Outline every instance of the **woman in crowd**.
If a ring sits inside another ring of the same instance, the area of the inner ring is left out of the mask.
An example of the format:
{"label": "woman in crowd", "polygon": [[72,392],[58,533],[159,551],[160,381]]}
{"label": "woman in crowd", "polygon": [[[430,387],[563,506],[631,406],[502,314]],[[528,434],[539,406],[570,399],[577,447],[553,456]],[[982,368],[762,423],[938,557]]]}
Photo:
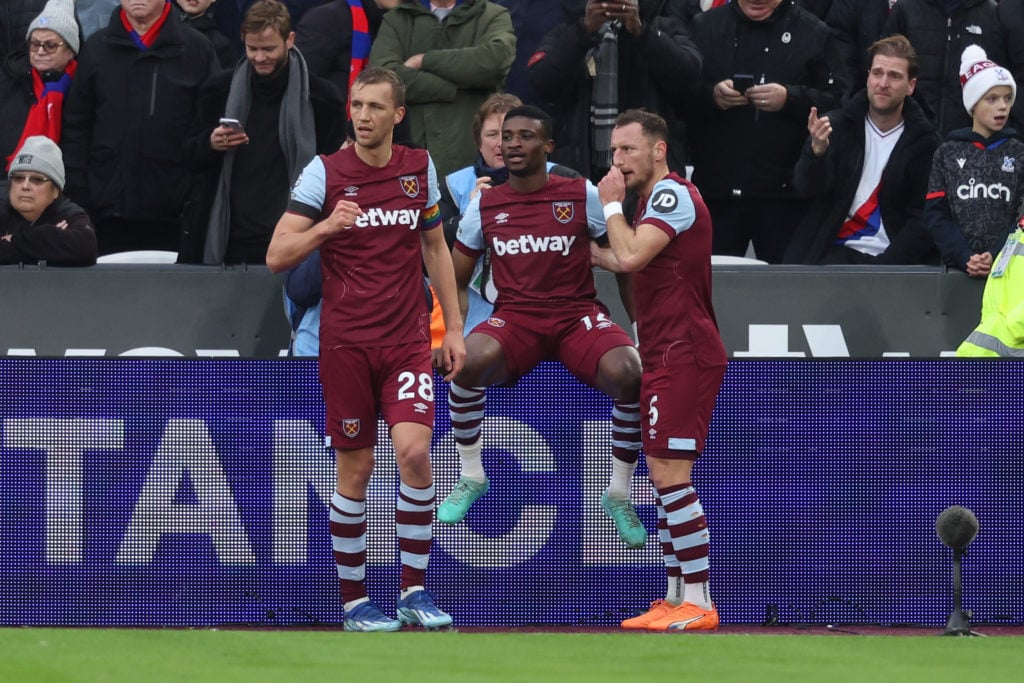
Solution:
{"label": "woman in crowd", "polygon": [[60,148],[50,139],[44,136],[31,136],[13,157],[8,177],[9,184],[6,204],[0,212],[0,264],[31,263],[46,261],[48,265],[75,266],[87,266],[96,263],[98,249],[96,236],[90,219],[86,212],[63,195],[65,172]]}
{"label": "woman in crowd", "polygon": [[32,136],[42,135],[60,143],[63,105],[77,67],[76,57],[80,46],[80,30],[74,14],[73,0],[49,0],[41,12],[30,24],[26,37],[28,54],[16,56],[4,64],[0,87],[0,152],[4,156],[5,169],[9,169],[15,152]]}

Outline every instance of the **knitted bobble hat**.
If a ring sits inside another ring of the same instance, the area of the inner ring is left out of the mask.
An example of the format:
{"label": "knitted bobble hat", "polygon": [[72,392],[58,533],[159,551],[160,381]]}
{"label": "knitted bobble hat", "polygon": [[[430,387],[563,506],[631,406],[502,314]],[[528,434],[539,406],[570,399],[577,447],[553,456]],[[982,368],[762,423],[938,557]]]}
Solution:
{"label": "knitted bobble hat", "polygon": [[972,114],[974,107],[991,88],[998,86],[1009,86],[1011,90],[1011,104],[1016,96],[1016,82],[1008,70],[989,60],[984,50],[976,45],[970,45],[962,52],[960,71],[960,80],[963,91],[963,104],[968,114]]}

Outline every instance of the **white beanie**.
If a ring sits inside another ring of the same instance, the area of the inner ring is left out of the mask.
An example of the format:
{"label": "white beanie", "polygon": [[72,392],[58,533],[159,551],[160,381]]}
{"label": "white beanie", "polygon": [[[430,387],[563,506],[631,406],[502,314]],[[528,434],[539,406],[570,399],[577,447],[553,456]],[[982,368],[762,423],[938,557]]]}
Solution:
{"label": "white beanie", "polygon": [[991,88],[999,86],[1009,86],[1011,90],[1011,105],[1016,96],[1016,82],[1008,70],[989,60],[984,50],[976,45],[970,45],[962,52],[960,71],[960,80],[963,90],[963,103],[968,114],[972,114],[973,109],[977,103]]}
{"label": "white beanie", "polygon": [[77,56],[80,49],[79,26],[75,18],[73,0],[49,0],[42,11],[30,24],[26,36],[26,40],[30,39],[33,31],[40,29],[52,30],[61,36],[69,49]]}
{"label": "white beanie", "polygon": [[28,137],[19,151],[15,154],[9,170],[9,177],[16,172],[33,171],[43,174],[52,180],[59,190],[63,191],[65,183],[65,169],[61,149],[50,139],[41,135]]}

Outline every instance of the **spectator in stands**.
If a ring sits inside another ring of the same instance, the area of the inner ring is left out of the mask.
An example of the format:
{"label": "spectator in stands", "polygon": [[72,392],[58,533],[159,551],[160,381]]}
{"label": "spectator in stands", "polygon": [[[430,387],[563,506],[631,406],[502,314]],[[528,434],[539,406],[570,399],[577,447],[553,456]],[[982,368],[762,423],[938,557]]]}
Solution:
{"label": "spectator in stands", "polygon": [[[528,65],[530,58],[534,55],[544,36],[556,26],[569,19],[572,12],[582,4],[581,0],[492,0],[509,11],[516,38],[516,56],[510,69],[506,82],[505,91],[519,97],[524,103],[543,107],[548,104],[535,90],[529,80]],[[674,4],[668,0],[667,5]]]}
{"label": "spectator in stands", "polygon": [[26,52],[25,35],[29,25],[40,13],[46,4],[46,0],[3,0],[0,4],[0,60],[6,61],[9,57]]}
{"label": "spectator in stands", "polygon": [[371,48],[370,64],[394,70],[407,86],[407,118],[413,144],[429,150],[440,178],[470,163],[477,153],[472,138],[466,133],[478,108],[489,95],[500,90],[514,58],[516,41],[508,11],[488,0],[403,0],[385,15],[379,33]]}
{"label": "spectator in stands", "polygon": [[[694,18],[704,11],[727,4],[731,0],[668,0],[667,4],[671,7],[672,13],[683,21],[688,30],[692,30]],[[795,0],[795,4],[805,9],[818,18],[824,21],[826,16],[831,10],[833,0]],[[857,3],[861,0],[853,0]]]}
{"label": "spectator in stands", "polygon": [[[1005,41],[1007,65],[1017,82],[1024,82],[1024,0],[1001,0],[998,4],[997,14]],[[1024,97],[1020,101],[1015,101],[1012,116],[1015,127],[1019,130],[1024,130]]]}
{"label": "spectator in stands", "polygon": [[913,47],[905,37],[897,35],[881,39],[869,48],[872,61],[866,86],[839,109],[819,117],[813,106],[808,119],[809,138],[794,171],[794,184],[798,193],[812,197],[812,205],[791,242],[786,261],[810,264],[938,264],[933,238],[924,227],[923,210],[929,164],[941,140],[913,97],[918,65]]}
{"label": "spectator in stands", "polygon": [[604,176],[611,164],[610,137],[616,116],[621,110],[641,107],[660,114],[668,121],[672,138],[670,168],[683,174],[685,163],[682,125],[674,115],[675,109],[700,75],[701,57],[681,22],[672,15],[667,4],[658,0],[629,0],[609,6],[599,0],[588,0],[582,14],[578,13],[549,32],[529,61],[530,81],[539,94],[555,109],[557,147],[551,156],[552,160],[575,169],[595,182]]}
{"label": "spectator in stands", "polygon": [[805,213],[806,202],[797,196],[792,187],[792,172],[807,136],[807,116],[812,106],[823,112],[837,107],[849,84],[836,42],[826,25],[790,0],[737,0],[727,5],[713,8],[695,17],[693,37],[705,60],[698,88],[687,102],[688,132],[694,167],[693,177],[714,219],[713,254],[745,256],[751,241],[757,258],[772,263],[780,263],[793,233]]}
{"label": "spectator in stands", "polygon": [[[440,203],[446,238],[449,248],[453,247],[461,218],[473,196],[482,190],[504,183],[509,175],[501,155],[501,128],[506,112],[523,104],[514,94],[498,93],[484,101],[473,120],[472,133],[478,149],[477,157],[473,164],[448,174],[441,188],[442,198]],[[489,258],[486,252],[484,256],[478,260],[466,291],[467,300],[460,302],[464,320],[464,330],[468,331],[487,318],[493,309],[493,296],[486,297],[485,291],[490,281],[489,269],[484,267]]]}
{"label": "spectator in stands", "polygon": [[855,91],[860,88],[861,76],[871,69],[871,58],[868,53],[869,48],[884,35],[883,29],[893,3],[888,0],[833,0],[824,21],[829,25],[836,37],[847,71],[851,78],[851,86]]}
{"label": "spectator in stands", "polygon": [[989,276],[993,260],[1016,225],[1024,192],[1024,144],[1016,137],[1017,131],[1007,125],[1017,89],[1016,83],[1009,71],[991,60],[979,46],[968,45],[961,57],[962,104],[973,120],[973,128],[953,130],[934,155],[925,208],[926,226],[933,236],[945,263],[974,277]]}
{"label": "spectator in stands", "polygon": [[219,31],[215,17],[215,0],[176,0],[181,20],[207,37],[214,47],[222,67],[229,68],[235,64],[239,53],[230,39]]}
{"label": "spectator in stands", "polygon": [[1008,64],[1003,30],[1000,24],[995,0],[899,0],[892,8],[883,30],[883,35],[902,34],[910,40],[919,56],[918,96],[925,101],[926,110],[938,132],[944,139],[952,130],[972,126],[971,116],[963,111],[958,68],[960,55],[969,44],[978,44],[995,63]]}
{"label": "spectator in stands", "polygon": [[[196,211],[198,226],[187,225],[179,261],[198,260],[199,236],[204,235],[201,262],[211,265],[223,263],[263,264],[276,222],[286,207],[290,189],[300,172],[315,155],[337,151],[343,136],[343,102],[339,88],[309,73],[302,55],[295,47],[288,10],[279,0],[257,0],[247,11],[241,27],[248,56],[231,71],[219,72],[203,89],[201,115],[208,126],[204,148],[206,159],[219,168],[218,180],[211,184],[215,193],[210,200],[213,209]],[[212,127],[222,117],[239,121],[240,129],[223,124]],[[208,219],[206,231],[201,228],[205,215]]]}
{"label": "spectator in stands", "polygon": [[[224,0],[216,13],[217,23],[222,33],[230,38],[235,44],[239,51],[244,49],[240,36],[240,27],[246,11],[256,0]],[[283,0],[289,12],[293,26],[297,26],[307,11],[324,4],[329,0]],[[370,3],[371,0],[361,0]],[[351,0],[356,3],[360,0]]]}
{"label": "spectator in stands", "polygon": [[79,50],[79,28],[74,16],[73,0],[50,0],[39,15],[29,25],[26,36],[29,54],[17,56],[7,63],[0,79],[0,147],[4,160],[4,168],[8,170],[15,153],[30,136],[44,135],[56,142],[60,143],[64,101],[77,68],[76,56]]}
{"label": "spectator in stands", "polygon": [[14,157],[8,176],[7,203],[0,215],[0,264],[29,263],[44,261],[49,265],[86,266],[94,264],[97,258],[97,240],[89,217],[84,210],[63,196],[65,173],[61,151],[55,142],[44,136],[29,137]]}
{"label": "spectator in stands", "polygon": [[385,12],[398,4],[398,0],[332,0],[327,3],[309,10],[297,26],[295,44],[306,59],[310,72],[335,84],[347,99],[349,87],[369,58],[370,45],[378,32]]}
{"label": "spectator in stands", "polygon": [[85,42],[65,112],[62,144],[68,173],[68,194],[87,209],[95,221],[101,254],[137,249],[178,250],[183,206],[190,189],[191,175],[188,141],[199,134],[198,89],[219,66],[214,49],[205,37],[176,21],[167,21],[172,5],[164,0],[121,0],[122,8],[112,16],[110,24]]}
{"label": "spectator in stands", "polygon": [[76,10],[83,33],[83,40],[87,40],[94,33],[106,27],[109,23],[112,13],[120,7],[120,0],[75,0]]}

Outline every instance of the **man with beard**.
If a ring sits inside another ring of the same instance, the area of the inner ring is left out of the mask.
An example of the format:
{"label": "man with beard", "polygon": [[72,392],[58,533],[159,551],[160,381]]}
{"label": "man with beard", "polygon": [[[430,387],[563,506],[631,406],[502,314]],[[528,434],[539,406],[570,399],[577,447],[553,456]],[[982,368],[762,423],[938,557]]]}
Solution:
{"label": "man with beard", "polygon": [[923,212],[928,168],[940,138],[913,97],[919,64],[914,48],[904,36],[894,35],[875,42],[869,49],[871,64],[866,88],[849,100],[843,108],[820,117],[813,107],[808,118],[809,137],[793,173],[796,190],[814,199],[787,252],[786,261],[809,264],[925,264],[938,263],[934,243],[924,224]]}
{"label": "man with beard", "polygon": [[[668,125],[660,116],[637,109],[619,115],[610,140],[614,166],[598,185],[608,229],[609,250],[591,244],[592,262],[614,272],[633,273],[635,281],[637,333],[643,368],[640,408],[643,445],[656,503],[667,583],[666,598],[653,601],[649,611],[621,623],[622,628],[661,631],[703,631],[716,629],[720,618],[710,595],[709,534],[703,508],[691,478],[693,468],[704,449],[713,410],[726,369],[726,352],[719,333],[711,296],[711,219],[696,187],[668,169]],[[640,197],[632,226],[624,216],[622,204],[628,190]]]}
{"label": "man with beard", "polygon": [[[208,222],[202,256],[204,264],[263,263],[276,222],[288,203],[289,189],[304,166],[318,153],[330,153],[339,147],[343,133],[343,101],[339,88],[309,73],[302,55],[295,48],[288,10],[279,0],[259,0],[248,9],[241,27],[247,57],[234,70],[214,77],[204,92],[203,115],[208,122],[222,117],[239,123],[217,125],[206,138],[206,156],[221,165]],[[190,252],[198,236],[190,230]]]}
{"label": "man with beard", "polygon": [[[461,370],[466,355],[450,254],[441,227],[437,176],[428,151],[393,144],[394,127],[405,114],[405,85],[393,71],[371,67],[361,72],[352,85],[350,103],[354,143],[330,155],[315,157],[305,168],[277,225],[265,262],[274,273],[293,268],[318,249],[322,257],[323,281],[319,371],[327,411],[326,431],[336,456],[336,488],[331,500],[330,529],[347,631],[398,631],[405,624],[417,624],[429,629],[446,627],[453,622],[423,587],[430,556],[435,495],[430,455],[434,417],[434,387],[430,351],[429,312],[423,300],[422,268],[426,269],[443,311],[446,330],[438,363],[448,381]],[[395,619],[371,602],[367,589],[367,499],[380,418],[388,425],[400,482],[393,524],[401,563]]]}

